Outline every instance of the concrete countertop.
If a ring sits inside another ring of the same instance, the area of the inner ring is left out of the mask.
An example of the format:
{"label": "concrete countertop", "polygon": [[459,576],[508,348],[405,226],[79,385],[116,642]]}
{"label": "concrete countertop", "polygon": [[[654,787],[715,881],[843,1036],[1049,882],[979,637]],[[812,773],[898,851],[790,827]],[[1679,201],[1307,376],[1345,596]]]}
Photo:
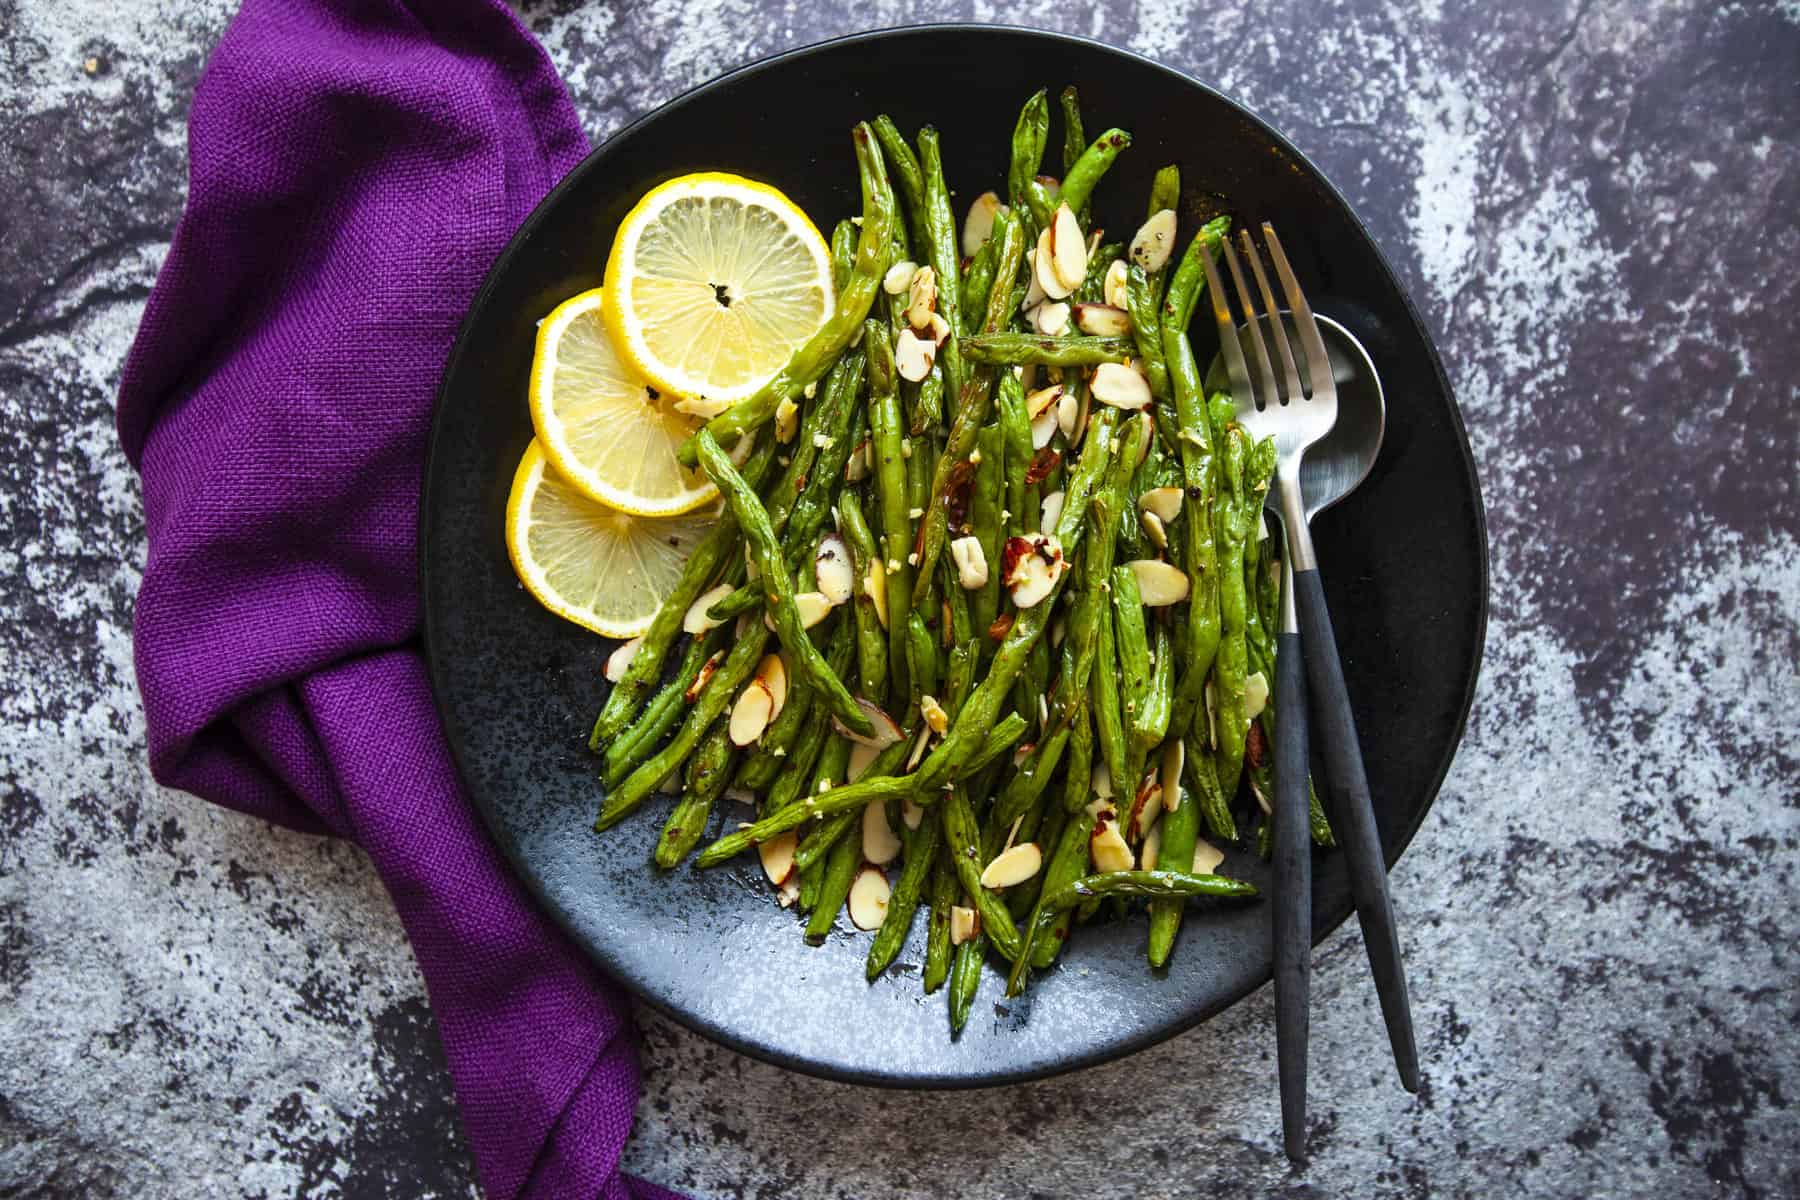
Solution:
{"label": "concrete countertop", "polygon": [[[1349,195],[1437,333],[1481,468],[1493,546],[1488,657],[1467,739],[1434,809],[1394,877],[1428,1085],[1414,1098],[1393,1086],[1355,923],[1329,939],[1315,963],[1312,1167],[1294,1173],[1281,1158],[1268,990],[1151,1054],[1033,1085],[949,1096],[864,1090],[783,1073],[642,1013],[645,1089],[627,1168],[703,1197],[1357,1195],[1401,1197],[1800,1194],[1800,1039],[1793,1001],[1800,730],[1799,408],[1800,8],[1786,2],[1387,3],[1382,0],[989,5],[681,0],[641,4],[525,3],[596,142],[693,83],[773,51],[868,26],[967,16],[1063,28],[1140,50],[1238,96],[1286,132]],[[185,194],[184,118],[194,79],[234,6],[224,0],[0,1],[0,428],[0,966],[0,1196],[461,1196],[475,1193],[433,1022],[398,922],[359,849],[263,826],[152,783],[131,667],[131,607],[144,553],[137,486],[111,428],[120,367]]]}

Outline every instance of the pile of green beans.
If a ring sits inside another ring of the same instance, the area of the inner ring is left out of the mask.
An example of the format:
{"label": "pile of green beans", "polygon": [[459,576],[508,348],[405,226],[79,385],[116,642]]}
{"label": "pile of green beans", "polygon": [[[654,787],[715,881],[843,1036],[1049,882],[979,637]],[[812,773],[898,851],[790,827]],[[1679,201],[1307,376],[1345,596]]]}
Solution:
{"label": "pile of green beans", "polygon": [[[722,511],[606,701],[591,735],[606,792],[596,827],[604,831],[661,790],[679,790],[653,855],[658,868],[715,867],[754,849],[782,904],[800,908],[813,943],[848,925],[872,935],[865,970],[872,981],[916,948],[926,992],[947,986],[952,1035],[964,1026],[991,958],[1014,995],[1055,962],[1082,920],[1147,908],[1149,964],[1168,963],[1188,901],[1252,898],[1253,885],[1194,866],[1266,844],[1279,552],[1260,516],[1275,457],[1235,422],[1230,398],[1205,394],[1188,331],[1210,255],[1230,229],[1223,217],[1188,232],[1183,252],[1144,253],[1137,238],[1104,242],[1091,220],[1096,190],[1132,137],[1116,128],[1086,140],[1078,95],[1061,92],[1060,180],[1044,174],[1052,111],[1046,91],[1027,100],[1015,129],[1003,194],[976,199],[992,227],[956,225],[939,130],[923,127],[911,141],[886,115],[853,130],[863,213],[835,226],[838,309],[757,394],[700,427],[681,452],[720,488]],[[1073,217],[1087,255],[1066,302],[1112,306],[1104,337],[1049,318],[1038,257]],[[1136,369],[1152,397],[1146,409],[1111,407],[1099,371]],[[1157,171],[1148,214],[1180,209],[1180,170]],[[911,284],[931,272],[936,321],[919,321]],[[1314,840],[1332,843],[1315,803]]]}

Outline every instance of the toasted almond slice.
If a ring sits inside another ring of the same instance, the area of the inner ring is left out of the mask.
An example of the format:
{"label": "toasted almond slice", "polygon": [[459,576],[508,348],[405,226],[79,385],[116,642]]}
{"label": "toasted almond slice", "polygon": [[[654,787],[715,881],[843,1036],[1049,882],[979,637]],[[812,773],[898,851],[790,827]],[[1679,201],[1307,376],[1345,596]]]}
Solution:
{"label": "toasted almond slice", "polygon": [[883,290],[889,295],[896,296],[907,292],[914,276],[919,269],[919,265],[909,260],[894,263],[885,273],[882,282]]}
{"label": "toasted almond slice", "polygon": [[800,593],[794,596],[795,605],[800,615],[803,627],[809,629],[820,623],[829,615],[832,605],[829,599],[821,592],[813,591]]}
{"label": "toasted almond slice", "polygon": [[960,945],[974,938],[980,931],[980,920],[977,910],[964,906],[953,906],[951,912],[950,931],[952,945]]}
{"label": "toasted almond slice", "polygon": [[1094,867],[1100,872],[1131,870],[1134,864],[1133,852],[1120,831],[1116,820],[1097,820],[1090,838],[1090,854]]}
{"label": "toasted almond slice", "polygon": [[1021,305],[1021,311],[1029,312],[1047,299],[1047,293],[1036,272],[1036,251],[1034,247],[1026,252],[1025,263],[1028,279],[1028,284],[1025,298]]}
{"label": "toasted almond slice", "polygon": [[927,727],[934,733],[942,737],[947,731],[950,723],[948,714],[934,696],[927,694],[921,696],[920,706],[921,713]]}
{"label": "toasted almond slice", "polygon": [[901,803],[901,814],[903,823],[908,830],[916,831],[922,823],[926,811],[914,802],[910,796],[903,796]]}
{"label": "toasted almond slice", "polygon": [[1051,300],[1063,300],[1073,291],[1073,286],[1064,285],[1054,269],[1054,252],[1052,248],[1052,230],[1047,228],[1040,233],[1036,247],[1036,254],[1033,260],[1033,277],[1040,290]]}
{"label": "toasted almond slice", "polygon": [[952,540],[949,549],[958,573],[959,583],[964,590],[975,590],[984,587],[988,579],[988,566],[983,548],[978,538],[970,535]]}
{"label": "toasted almond slice", "polygon": [[930,317],[937,307],[938,289],[934,268],[922,265],[911,279],[908,289],[909,302],[906,311],[908,323],[916,330],[925,330],[930,322]]}
{"label": "toasted almond slice", "polygon": [[1155,422],[1148,412],[1140,412],[1135,420],[1136,447],[1134,461],[1141,465],[1146,459],[1152,446],[1155,434]]}
{"label": "toasted almond slice", "polygon": [[644,638],[640,636],[622,643],[609,655],[603,670],[604,677],[610,682],[617,683],[623,678],[630,664],[643,644]]}
{"label": "toasted almond slice", "polygon": [[1204,839],[1197,839],[1191,871],[1195,874],[1213,874],[1222,863],[1224,858],[1223,852]]}
{"label": "toasted almond slice", "polygon": [[870,802],[865,806],[862,818],[862,852],[865,859],[876,866],[884,866],[898,857],[902,844],[890,827],[886,817],[885,804],[879,800]]}
{"label": "toasted almond slice", "polygon": [[1162,787],[1158,771],[1152,771],[1145,776],[1136,793],[1131,810],[1127,838],[1133,842],[1140,842],[1144,835],[1162,812]]}
{"label": "toasted almond slice", "polygon": [[896,369],[901,376],[912,382],[919,382],[927,377],[935,359],[936,347],[930,340],[919,338],[910,327],[902,330],[896,341],[894,353]]}
{"label": "toasted almond slice", "polygon": [[1042,852],[1035,843],[1027,842],[1013,846],[997,856],[987,865],[980,878],[981,885],[991,890],[1000,890],[1028,880],[1037,874],[1042,864]]}
{"label": "toasted almond slice", "polygon": [[836,533],[827,533],[819,540],[815,553],[815,568],[817,588],[832,606],[840,605],[852,599],[854,574],[853,565],[847,546]]}
{"label": "toasted almond slice", "polygon": [[726,656],[726,650],[720,650],[713,653],[702,665],[695,678],[684,691],[684,701],[689,704],[695,703],[707,686]]}
{"label": "toasted almond slice", "polygon": [[799,407],[790,397],[784,397],[778,404],[775,414],[775,431],[778,442],[785,443],[792,441],[797,431]]}
{"label": "toasted almond slice", "polygon": [[1143,377],[1129,367],[1116,363],[1101,363],[1094,369],[1090,388],[1093,398],[1113,407],[1128,411],[1140,410],[1151,402],[1151,392]]}
{"label": "toasted almond slice", "polygon": [[1074,394],[1066,389],[1059,389],[1056,407],[1056,424],[1065,437],[1073,443],[1076,419],[1080,409],[1080,402]]}
{"label": "toasted almond slice", "polygon": [[1132,325],[1127,309],[1106,304],[1077,303],[1073,308],[1071,314],[1077,327],[1083,333],[1095,336],[1122,337],[1131,333]]}
{"label": "toasted almond slice", "polygon": [[790,877],[788,881],[778,887],[776,894],[778,904],[783,908],[791,908],[799,898],[801,893],[801,884],[796,872]]}
{"label": "toasted almond slice", "polygon": [[847,900],[848,913],[853,924],[860,930],[871,931],[879,928],[885,920],[891,894],[891,887],[883,872],[877,866],[864,866],[851,885]]}
{"label": "toasted almond slice", "polygon": [[1050,445],[1058,429],[1055,410],[1047,410],[1030,422],[1030,428],[1033,450],[1041,450]]}
{"label": "toasted almond slice", "polygon": [[972,257],[989,238],[997,216],[1003,205],[995,192],[988,191],[975,198],[968,211],[961,232],[961,249],[965,256]]}
{"label": "toasted almond slice", "polygon": [[1046,535],[1053,534],[1061,517],[1066,493],[1062,490],[1056,490],[1043,497],[1041,511],[1040,532]]}
{"label": "toasted almond slice", "polygon": [[1159,819],[1144,837],[1139,856],[1140,869],[1147,871],[1155,871],[1160,860],[1160,845],[1162,838],[1163,826]]}
{"label": "toasted almond slice", "polygon": [[834,716],[831,721],[835,730],[852,742],[871,745],[878,750],[884,749],[900,740],[903,734],[900,728],[885,712],[872,702],[862,697],[856,697],[853,702],[869,719],[873,727],[873,734],[867,736],[851,731]]}
{"label": "toasted almond slice", "polygon": [[1250,674],[1245,681],[1245,711],[1247,719],[1254,720],[1265,710],[1270,693],[1268,681],[1264,674],[1259,671]]}
{"label": "toasted almond slice", "polygon": [[1166,811],[1173,812],[1178,809],[1182,800],[1181,778],[1185,763],[1185,744],[1181,737],[1171,737],[1164,744],[1161,756],[1162,803]]}
{"label": "toasted almond slice", "polygon": [[1138,505],[1141,510],[1153,513],[1159,517],[1165,526],[1175,520],[1181,511],[1184,495],[1182,488],[1170,486],[1146,490],[1139,498]]}
{"label": "toasted almond slice", "polygon": [[1160,560],[1142,559],[1127,564],[1136,576],[1143,604],[1148,607],[1157,607],[1175,604],[1187,598],[1190,588],[1188,577],[1180,569]]}
{"label": "toasted almond slice", "polygon": [[1140,513],[1140,522],[1150,540],[1157,549],[1164,550],[1168,547],[1168,541],[1166,529],[1161,519],[1153,512],[1147,510]]}
{"label": "toasted almond slice", "polygon": [[878,561],[871,561],[865,574],[864,587],[874,607],[879,623],[884,630],[888,627],[888,610],[886,581],[887,573],[882,563]]}
{"label": "toasted almond slice", "polygon": [[1124,259],[1114,259],[1109,265],[1103,280],[1103,296],[1107,304],[1122,309],[1128,309],[1128,268]]}
{"label": "toasted almond slice", "polygon": [[854,783],[863,776],[880,752],[878,748],[866,743],[853,743],[850,750],[846,767],[845,782]]}
{"label": "toasted almond slice", "polygon": [[927,331],[934,347],[940,348],[950,335],[951,327],[945,318],[939,312],[934,312],[929,316]]}
{"label": "toasted almond slice", "polygon": [[1176,213],[1171,209],[1162,209],[1148,218],[1133,237],[1129,250],[1130,258],[1147,272],[1161,271],[1167,263],[1175,246],[1177,227]]}
{"label": "toasted almond slice", "polygon": [[731,594],[734,590],[729,584],[720,584],[702,594],[690,606],[683,618],[683,631],[689,634],[701,635],[723,623],[706,617],[707,610]]}
{"label": "toasted almond slice", "polygon": [[746,542],[743,548],[743,554],[746,567],[746,576],[748,581],[755,582],[760,578],[760,568],[757,562],[751,546]]}
{"label": "toasted almond slice", "polygon": [[758,844],[757,848],[759,857],[766,876],[770,882],[778,887],[786,883],[794,872],[794,861],[798,840],[796,831],[788,831],[776,837]]}
{"label": "toasted almond slice", "polygon": [[1009,588],[1015,605],[1020,608],[1031,608],[1051,594],[1066,568],[1066,561],[1059,541],[1053,536],[1041,534],[1031,538],[1013,537],[1008,539],[1003,554],[1002,582]]}
{"label": "toasted almond slice", "polygon": [[1053,384],[1032,392],[1026,396],[1026,410],[1029,418],[1036,419],[1057,404],[1065,393],[1066,389],[1060,384]]}
{"label": "toasted almond slice", "polygon": [[929,727],[922,726],[919,731],[913,748],[909,753],[905,768],[906,772],[911,772],[922,759],[926,748],[932,736]]}
{"label": "toasted almond slice", "polygon": [[1085,278],[1089,254],[1087,243],[1082,234],[1078,220],[1067,204],[1059,204],[1049,228],[1053,270],[1056,278],[1065,288],[1065,294],[1079,287]]}
{"label": "toasted almond slice", "polygon": [[746,686],[735,702],[729,721],[728,732],[733,744],[740,747],[748,745],[759,739],[774,716],[774,700],[770,688],[760,680],[753,678]]}
{"label": "toasted almond slice", "polygon": [[768,654],[760,661],[753,677],[769,691],[774,706],[770,716],[771,721],[778,715],[785,704],[788,690],[788,674],[785,661],[779,654]]}
{"label": "toasted almond slice", "polygon": [[1071,311],[1070,304],[1058,301],[1047,301],[1033,310],[1032,318],[1035,328],[1041,333],[1048,336],[1057,336],[1063,333],[1069,326]]}
{"label": "toasted almond slice", "polygon": [[1091,771],[1090,787],[1094,795],[1100,800],[1109,801],[1113,799],[1115,794],[1109,770],[1103,761],[1098,761],[1093,764]]}
{"label": "toasted almond slice", "polygon": [[859,482],[867,478],[871,468],[871,439],[866,439],[853,450],[846,463],[845,470],[845,481],[851,483]]}

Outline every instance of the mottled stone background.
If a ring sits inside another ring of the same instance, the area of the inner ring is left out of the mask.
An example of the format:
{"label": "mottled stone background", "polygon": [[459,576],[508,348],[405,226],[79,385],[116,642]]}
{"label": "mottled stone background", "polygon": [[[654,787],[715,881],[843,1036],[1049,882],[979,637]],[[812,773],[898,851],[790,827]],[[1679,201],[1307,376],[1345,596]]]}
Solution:
{"label": "mottled stone background", "polygon": [[[1487,663],[1468,737],[1438,803],[1395,877],[1429,1085],[1415,1098],[1391,1085],[1357,932],[1345,928],[1320,951],[1316,978],[1313,1167],[1293,1174],[1280,1157],[1267,992],[1173,1043],[1111,1066],[1029,1086],[941,1097],[825,1084],[744,1059],[646,1014],[646,1090],[629,1167],[707,1197],[1343,1195],[1417,1197],[1800,1194],[1800,952],[1795,930],[1800,654],[1796,266],[1800,259],[1800,6],[1771,2],[1252,0],[1099,5],[681,0],[591,5],[553,0],[525,5],[597,141],[693,83],[762,54],[860,27],[953,16],[1047,24],[1145,51],[1236,94],[1286,130],[1352,198],[1436,330],[1469,426],[1488,502],[1495,588]],[[184,196],[184,116],[195,75],[232,10],[228,0],[0,0],[0,864],[0,1196],[462,1196],[474,1192],[434,1029],[398,923],[360,852],[216,811],[150,781],[130,663],[130,612],[143,552],[137,489],[111,431],[119,368]]]}

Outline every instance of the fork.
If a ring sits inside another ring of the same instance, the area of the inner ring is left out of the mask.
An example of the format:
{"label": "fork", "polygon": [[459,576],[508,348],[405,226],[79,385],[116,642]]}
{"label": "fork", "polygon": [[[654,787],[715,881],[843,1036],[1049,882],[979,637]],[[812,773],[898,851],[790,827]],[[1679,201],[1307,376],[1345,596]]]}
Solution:
{"label": "fork", "polygon": [[[1238,420],[1254,437],[1273,437],[1277,450],[1276,491],[1284,532],[1284,585],[1277,663],[1277,762],[1275,814],[1277,1040],[1286,1149],[1295,1162],[1303,1157],[1310,935],[1310,847],[1307,842],[1305,776],[1306,698],[1300,693],[1300,669],[1282,670],[1284,657],[1303,662],[1336,815],[1340,822],[1355,902],[1399,1076],[1408,1092],[1418,1089],[1418,1062],[1393,910],[1364,766],[1305,511],[1299,472],[1306,450],[1330,432],[1337,418],[1337,390],[1320,330],[1272,225],[1260,227],[1306,363],[1303,377],[1260,256],[1247,230],[1238,235],[1257,288],[1252,292],[1229,238],[1218,243],[1245,316],[1242,339],[1212,254],[1201,256]],[[1299,735],[1298,756],[1280,753],[1291,728]],[[1267,349],[1274,343],[1279,373]]]}

